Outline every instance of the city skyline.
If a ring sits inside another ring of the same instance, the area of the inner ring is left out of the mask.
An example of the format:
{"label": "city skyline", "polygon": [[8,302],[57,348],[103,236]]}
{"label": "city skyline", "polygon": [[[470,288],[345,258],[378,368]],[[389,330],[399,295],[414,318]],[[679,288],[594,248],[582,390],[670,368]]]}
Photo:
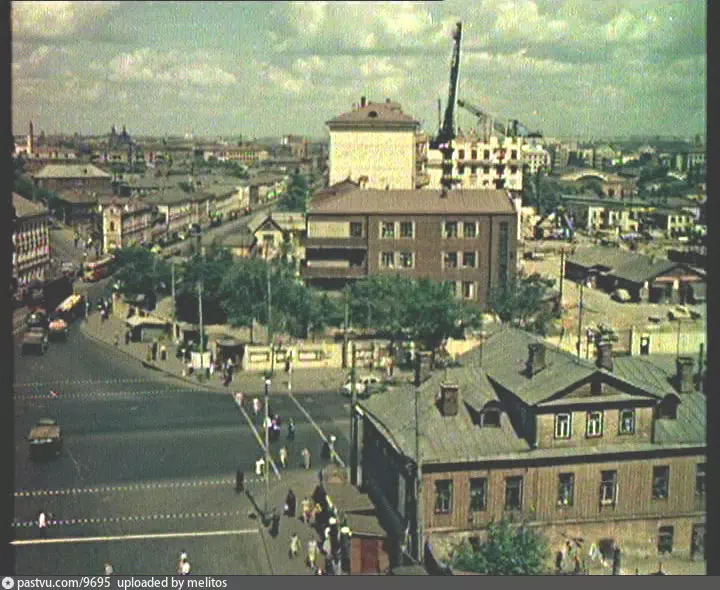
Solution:
{"label": "city skyline", "polygon": [[[552,136],[703,135],[706,122],[706,4],[700,1],[642,0],[631,2],[550,1],[472,2],[452,0],[441,3],[274,3],[14,2],[12,7],[13,133],[24,133],[31,119],[37,132],[101,134],[125,124],[133,135],[175,135],[268,137],[292,133],[323,137],[327,120],[348,110],[364,96],[373,101],[396,100],[432,134],[437,130],[437,98],[446,102],[453,28],[457,20],[463,23],[459,97],[501,118],[517,118],[528,127]],[[474,126],[474,116],[458,109],[457,125],[466,130]]]}

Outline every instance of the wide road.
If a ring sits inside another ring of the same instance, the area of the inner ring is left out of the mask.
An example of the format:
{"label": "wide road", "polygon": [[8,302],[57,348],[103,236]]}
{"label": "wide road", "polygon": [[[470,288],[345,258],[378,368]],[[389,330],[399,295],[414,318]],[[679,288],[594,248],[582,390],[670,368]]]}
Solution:
{"label": "wide road", "polygon": [[[142,367],[140,363],[86,338],[74,324],[66,343],[52,343],[44,356],[20,356],[19,335],[15,339],[15,537],[25,543],[16,547],[17,573],[98,573],[106,559],[133,564],[131,571],[172,573],[178,543],[193,550],[195,573],[269,573],[270,567],[260,548],[256,522],[247,517],[252,508],[246,496],[238,496],[233,489],[235,472],[240,468],[247,473],[249,488],[261,492],[263,484],[253,477],[255,460],[263,454],[254,417],[240,411],[229,394],[208,391]],[[349,405],[339,394],[319,393],[291,398],[284,394],[272,396],[271,409],[285,420],[282,439],[272,445],[272,454],[279,468],[278,449],[286,445],[290,456],[289,470],[300,470],[300,451],[308,447],[313,457],[313,468],[321,466],[320,453],[324,435],[336,434],[339,455],[348,458]],[[43,417],[56,418],[63,429],[64,448],[60,458],[45,461],[29,461],[27,435],[34,422]],[[40,509],[51,515],[50,543],[36,543],[41,534],[34,523]],[[295,442],[287,442],[285,422],[292,416],[297,426]],[[278,469],[279,477],[273,472],[273,486],[281,486],[284,469]]]}

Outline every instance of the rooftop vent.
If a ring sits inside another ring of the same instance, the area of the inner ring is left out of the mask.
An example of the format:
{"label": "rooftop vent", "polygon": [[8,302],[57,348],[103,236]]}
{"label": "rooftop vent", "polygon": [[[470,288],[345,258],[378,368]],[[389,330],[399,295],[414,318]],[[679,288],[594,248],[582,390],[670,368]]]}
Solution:
{"label": "rooftop vent", "polygon": [[679,357],[676,361],[676,387],[680,393],[689,393],[695,391],[694,380],[694,367],[695,363],[693,358],[689,357]]}
{"label": "rooftop vent", "polygon": [[545,356],[546,348],[544,344],[539,342],[535,342],[528,345],[528,355],[527,370],[528,376],[532,377],[534,375],[545,368]]}
{"label": "rooftop vent", "polygon": [[367,100],[365,96],[361,96],[360,105],[361,108],[366,106],[367,102]]}
{"label": "rooftop vent", "polygon": [[456,416],[458,413],[459,400],[458,385],[453,383],[442,383],[440,387],[440,394],[438,399],[440,412],[444,416]]}
{"label": "rooftop vent", "polygon": [[613,370],[612,342],[608,340],[602,340],[598,343],[597,350],[598,348],[597,365],[598,367],[609,371]]}

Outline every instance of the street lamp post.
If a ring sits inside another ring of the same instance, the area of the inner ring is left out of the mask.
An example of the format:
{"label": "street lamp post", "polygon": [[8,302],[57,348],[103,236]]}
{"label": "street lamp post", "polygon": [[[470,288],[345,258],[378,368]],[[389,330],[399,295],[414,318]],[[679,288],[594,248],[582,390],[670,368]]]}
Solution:
{"label": "street lamp post", "polygon": [[265,509],[264,511],[267,518],[269,505],[269,479],[270,463],[269,440],[269,429],[268,425],[269,421],[269,398],[271,382],[270,377],[266,375],[264,392],[265,420],[264,426],[265,430],[265,485]]}

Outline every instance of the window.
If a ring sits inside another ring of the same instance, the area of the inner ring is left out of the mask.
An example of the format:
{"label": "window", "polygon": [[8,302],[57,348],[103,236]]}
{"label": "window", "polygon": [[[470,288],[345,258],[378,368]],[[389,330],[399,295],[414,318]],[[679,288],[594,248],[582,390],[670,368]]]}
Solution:
{"label": "window", "polygon": [[518,476],[519,477],[509,477],[505,479],[505,510],[520,510],[522,503],[522,477]]}
{"label": "window", "polygon": [[516,174],[518,170],[518,167],[516,166],[511,166],[510,169],[510,173],[512,174]]}
{"label": "window", "polygon": [[617,471],[601,471],[600,503],[603,505],[614,505],[617,501]]}
{"label": "window", "polygon": [[270,234],[265,234],[263,237],[263,241],[266,246],[272,247],[274,244],[274,235]]}
{"label": "window", "polygon": [[462,262],[464,268],[475,268],[476,264],[476,257],[475,252],[463,252],[463,257]]}
{"label": "window", "polygon": [[696,465],[696,477],[695,492],[696,496],[705,496],[705,485],[706,463],[701,463]]}
{"label": "window", "polygon": [[477,160],[477,153],[478,155],[477,149],[472,149],[471,152],[471,159],[473,160]]}
{"label": "window", "polygon": [[574,490],[574,473],[560,473],[558,479],[558,506],[573,506]]}
{"label": "window", "polygon": [[484,149],[483,159],[488,160],[490,159],[490,151],[486,149],[485,151]]}
{"label": "window", "polygon": [[358,222],[351,222],[350,225],[350,236],[354,238],[361,238],[362,236],[362,223]]}
{"label": "window", "polygon": [[465,166],[461,164],[460,166],[459,164],[458,171],[459,175],[464,175],[465,171]]}
{"label": "window", "polygon": [[652,498],[655,499],[667,499],[669,488],[669,466],[657,466],[653,468],[653,475]]}
{"label": "window", "polygon": [[399,256],[400,268],[413,268],[413,252],[401,252]]}
{"label": "window", "polygon": [[471,166],[471,175],[473,175],[473,176],[477,174],[477,166]]}
{"label": "window", "polygon": [[381,222],[381,238],[395,238],[395,226],[394,222]]}
{"label": "window", "polygon": [[464,149],[460,149],[458,152],[458,157],[460,160],[465,159],[465,151]]}
{"label": "window", "polygon": [[477,234],[477,228],[475,222],[464,222],[463,227],[463,238],[475,238]]}
{"label": "window", "polygon": [[635,430],[635,413],[634,409],[621,409],[619,412],[619,434],[634,434]]}
{"label": "window", "polygon": [[482,412],[482,427],[500,427],[500,412],[495,409],[488,409]]}
{"label": "window", "polygon": [[462,281],[462,294],[464,299],[474,299],[474,283],[470,281]]}
{"label": "window", "polygon": [[448,268],[450,269],[457,268],[458,257],[456,252],[446,252],[444,256],[443,262],[444,268]]}
{"label": "window", "polygon": [[517,159],[517,150],[512,150],[511,153],[511,159]]}
{"label": "window", "polygon": [[674,526],[663,526],[659,528],[658,535],[658,553],[671,553],[672,551],[674,532]]}
{"label": "window", "polygon": [[435,482],[435,506],[434,511],[436,513],[449,514],[452,510],[452,496],[453,488],[451,480],[439,480]]}
{"label": "window", "polygon": [[400,238],[408,238],[412,239],[414,237],[413,226],[413,222],[400,222]]}
{"label": "window", "polygon": [[555,439],[567,439],[571,438],[571,414],[565,413],[561,414],[555,414]]}
{"label": "window", "polygon": [[109,225],[110,225],[109,231],[113,232],[115,231],[115,224],[112,220]]}
{"label": "window", "polygon": [[472,478],[470,481],[470,512],[477,512],[487,510],[487,478]]}
{"label": "window", "polygon": [[586,437],[598,437],[602,436],[603,420],[603,414],[599,410],[594,412],[590,412],[587,414]]}
{"label": "window", "polygon": [[457,222],[445,222],[444,227],[444,234],[446,238],[456,238],[458,234]]}
{"label": "window", "polygon": [[483,169],[483,173],[486,174],[490,174],[490,167],[488,166],[484,166]]}
{"label": "window", "polygon": [[677,419],[677,409],[678,401],[671,393],[663,399],[657,407],[657,419]]}
{"label": "window", "polygon": [[381,252],[381,267],[386,268],[394,268],[394,252]]}

